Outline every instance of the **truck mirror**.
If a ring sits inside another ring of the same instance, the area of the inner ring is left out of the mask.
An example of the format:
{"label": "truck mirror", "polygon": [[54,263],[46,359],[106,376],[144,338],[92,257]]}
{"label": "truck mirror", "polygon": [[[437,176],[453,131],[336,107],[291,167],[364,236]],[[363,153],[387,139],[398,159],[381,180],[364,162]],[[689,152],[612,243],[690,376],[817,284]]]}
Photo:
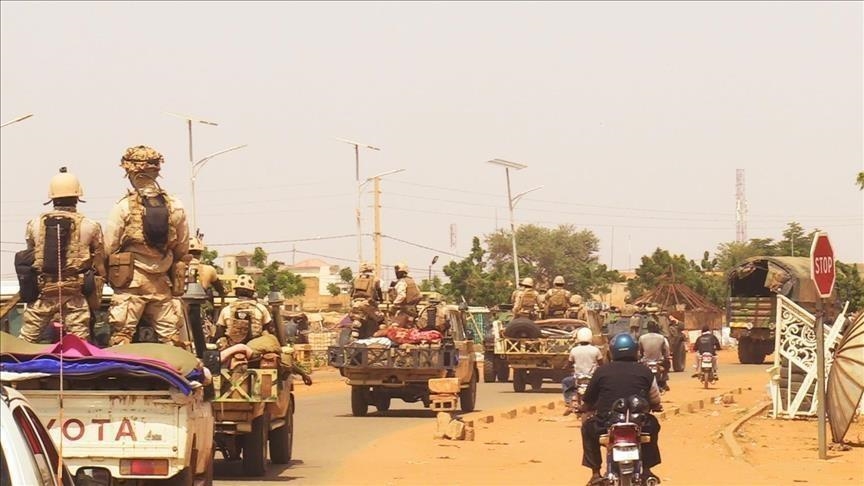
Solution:
{"label": "truck mirror", "polygon": [[78,486],[112,486],[113,482],[111,474],[107,468],[97,467],[82,467],[77,470],[75,476],[75,484]]}

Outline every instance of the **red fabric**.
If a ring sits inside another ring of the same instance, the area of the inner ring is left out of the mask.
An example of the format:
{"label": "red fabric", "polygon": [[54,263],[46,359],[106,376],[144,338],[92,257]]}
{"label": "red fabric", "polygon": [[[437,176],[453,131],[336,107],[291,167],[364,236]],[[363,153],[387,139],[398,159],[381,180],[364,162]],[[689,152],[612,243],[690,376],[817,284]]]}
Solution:
{"label": "red fabric", "polygon": [[436,343],[441,341],[442,337],[441,333],[437,330],[421,331],[415,328],[409,329],[396,327],[392,327],[387,330],[387,337],[392,341],[398,344],[418,344],[432,342]]}

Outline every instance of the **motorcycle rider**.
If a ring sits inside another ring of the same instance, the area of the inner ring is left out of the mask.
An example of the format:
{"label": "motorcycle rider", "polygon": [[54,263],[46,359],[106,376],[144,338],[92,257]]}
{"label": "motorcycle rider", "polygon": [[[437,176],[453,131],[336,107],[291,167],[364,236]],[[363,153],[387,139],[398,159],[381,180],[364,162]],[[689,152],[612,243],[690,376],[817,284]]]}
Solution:
{"label": "motorcycle rider", "polygon": [[513,292],[512,297],[513,306],[512,311],[514,317],[526,317],[532,319],[536,319],[538,311],[539,300],[540,300],[539,294],[534,288],[534,282],[532,277],[525,277],[519,284],[521,288]]}
{"label": "motorcycle rider", "polygon": [[[710,326],[706,324],[702,328],[702,332],[698,338],[694,341],[694,346],[697,357],[702,355],[704,353],[710,353],[712,356],[712,360],[713,376],[715,381],[719,380],[717,368],[717,353],[721,348],[719,340],[711,331]],[[698,369],[699,363],[698,359],[696,360],[697,372],[691,376],[694,377],[698,377],[699,375]]]}
{"label": "motorcycle rider", "polygon": [[578,344],[572,348],[569,353],[568,360],[573,366],[573,374],[562,379],[562,388],[566,407],[564,413],[565,416],[569,415],[574,412],[573,406],[572,402],[575,394],[577,377],[580,375],[592,375],[596,368],[602,364],[603,360],[602,351],[591,343],[594,335],[589,327],[580,327],[577,332],[577,340]]}
{"label": "motorcycle rider", "polygon": [[[583,452],[582,465],[592,470],[592,475],[589,485],[602,484],[601,469],[602,461],[599,438],[608,430],[607,421],[610,415],[612,405],[617,399],[637,395],[649,401],[653,411],[661,411],[662,407],[659,389],[652,373],[646,366],[637,362],[638,344],[629,333],[619,333],[610,342],[611,362],[597,369],[594,373],[583,398],[583,410],[595,410],[596,414],[584,421],[581,428]],[[653,415],[649,415],[641,431],[650,434],[650,442],[641,445],[643,472],[645,478],[656,477],[650,470],[661,462],[658,440],[660,427],[659,421]]]}
{"label": "motorcycle rider", "polygon": [[553,287],[547,291],[543,300],[543,304],[544,310],[543,314],[546,319],[557,317],[564,317],[569,305],[569,301],[572,293],[564,288],[565,281],[563,276],[559,275],[553,279]]}
{"label": "motorcycle rider", "polygon": [[659,325],[656,321],[652,320],[647,323],[647,332],[638,338],[640,359],[643,363],[649,361],[654,361],[660,364],[661,369],[657,377],[658,385],[661,391],[669,391],[668,380],[668,370],[670,366],[670,347],[667,338],[661,334]]}

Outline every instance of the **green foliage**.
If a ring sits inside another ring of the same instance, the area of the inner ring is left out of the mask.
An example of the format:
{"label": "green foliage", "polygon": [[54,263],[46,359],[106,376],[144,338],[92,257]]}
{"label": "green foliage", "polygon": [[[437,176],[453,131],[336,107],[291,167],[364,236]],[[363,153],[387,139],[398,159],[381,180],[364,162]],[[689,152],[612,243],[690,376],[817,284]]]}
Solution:
{"label": "green foliage", "polygon": [[431,281],[427,279],[423,279],[419,285],[419,289],[422,291],[431,291],[438,292],[443,294],[444,287],[443,283],[439,276],[434,276]]}
{"label": "green foliage", "polygon": [[345,267],[340,270],[339,274],[341,281],[348,283],[352,283],[354,278],[352,269],[349,267]]}
{"label": "green foliage", "polygon": [[337,296],[341,294],[341,290],[339,286],[335,283],[332,282],[327,285],[327,290],[330,294],[330,295],[334,297]]}
{"label": "green foliage", "polygon": [[836,261],[836,289],[840,302],[849,301],[849,307],[848,312],[856,312],[864,309],[864,280],[855,265],[846,264]]}
{"label": "green foliage", "polygon": [[[708,255],[704,255],[702,265],[698,265],[692,260],[688,260],[682,255],[672,255],[666,250],[657,248],[651,256],[642,256],[640,267],[636,269],[636,277],[626,283],[632,300],[663,284],[684,284],[698,294],[704,297],[719,307],[724,305],[726,292],[725,281],[722,274],[704,269]],[[709,261],[708,266],[713,268],[714,264]]]}
{"label": "green foliage", "polygon": [[203,264],[214,265],[215,260],[218,256],[218,251],[216,250],[205,249],[202,253],[200,260]]}
{"label": "green foliage", "polygon": [[254,250],[253,255],[251,259],[252,264],[256,267],[262,269],[266,266],[267,258],[267,253],[260,247],[256,247]]}
{"label": "green foliage", "polygon": [[442,292],[449,301],[460,302],[463,297],[470,305],[483,305],[490,306],[504,302],[508,302],[513,288],[504,275],[497,270],[487,271],[488,262],[484,260],[485,253],[480,244],[480,239],[475,236],[472,240],[472,248],[469,256],[461,261],[452,261],[442,268],[450,282],[443,285]]}
{"label": "green foliage", "polygon": [[857,177],[856,182],[859,187],[859,189],[864,190],[864,171],[858,173]]}

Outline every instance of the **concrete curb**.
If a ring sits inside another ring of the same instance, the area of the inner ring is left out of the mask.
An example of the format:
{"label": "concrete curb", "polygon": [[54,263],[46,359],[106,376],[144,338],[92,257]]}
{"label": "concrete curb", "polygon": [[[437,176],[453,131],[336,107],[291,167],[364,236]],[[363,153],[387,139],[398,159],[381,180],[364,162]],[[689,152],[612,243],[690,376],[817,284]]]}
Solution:
{"label": "concrete curb", "polygon": [[740,458],[745,453],[735,438],[735,433],[745,422],[763,411],[770,406],[772,402],[768,401],[763,401],[752,408],[744,415],[731,424],[724,428],[721,433],[725,444],[734,458]]}

